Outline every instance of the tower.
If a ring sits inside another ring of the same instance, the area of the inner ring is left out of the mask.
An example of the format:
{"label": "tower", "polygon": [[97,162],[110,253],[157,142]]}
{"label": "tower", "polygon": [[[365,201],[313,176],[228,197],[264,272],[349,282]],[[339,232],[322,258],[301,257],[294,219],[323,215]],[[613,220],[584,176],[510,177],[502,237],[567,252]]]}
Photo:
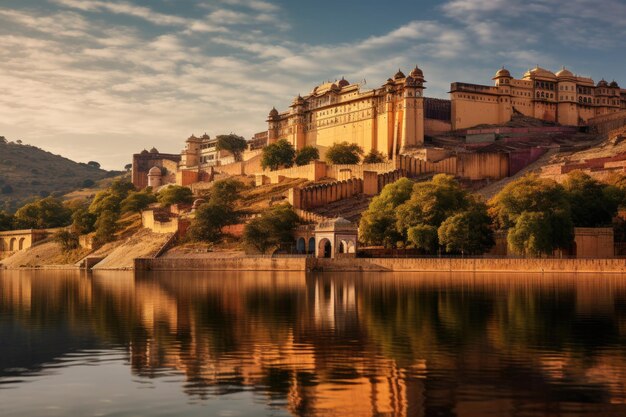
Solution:
{"label": "tower", "polygon": [[306,145],[305,130],[305,122],[304,107],[305,101],[299,94],[293,101],[291,106],[291,110],[293,117],[293,135],[292,137],[293,141],[292,143],[295,149],[298,150],[302,149]]}
{"label": "tower", "polygon": [[401,107],[403,111],[402,118],[402,131],[400,143],[400,150],[401,152],[408,148],[424,145],[424,99],[423,94],[425,79],[422,71],[417,65],[411,72],[408,77],[405,78],[402,93]]}
{"label": "tower", "polygon": [[278,112],[274,106],[269,113],[269,115],[267,120],[268,124],[268,145],[277,142],[279,134],[279,116]]}

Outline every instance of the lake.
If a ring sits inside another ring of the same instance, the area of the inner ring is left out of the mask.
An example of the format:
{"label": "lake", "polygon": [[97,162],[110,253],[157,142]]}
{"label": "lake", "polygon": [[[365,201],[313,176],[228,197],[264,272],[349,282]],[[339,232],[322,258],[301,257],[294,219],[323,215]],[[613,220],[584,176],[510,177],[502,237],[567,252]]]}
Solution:
{"label": "lake", "polygon": [[626,416],[626,278],[617,275],[463,274],[375,273],[312,274],[269,272],[243,273],[84,273],[69,271],[0,271],[0,416],[426,416]]}

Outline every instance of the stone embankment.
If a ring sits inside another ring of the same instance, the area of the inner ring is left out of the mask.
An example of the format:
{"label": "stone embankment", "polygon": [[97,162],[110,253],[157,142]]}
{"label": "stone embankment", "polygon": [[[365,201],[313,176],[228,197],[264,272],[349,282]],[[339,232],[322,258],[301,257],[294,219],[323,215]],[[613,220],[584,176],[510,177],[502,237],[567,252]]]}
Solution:
{"label": "stone embankment", "polygon": [[475,259],[425,258],[362,258],[340,259],[319,259],[308,257],[242,257],[238,258],[197,258],[193,259],[141,258],[135,260],[135,270],[184,271],[228,271],[232,270],[243,271],[301,271],[390,272],[440,272],[445,271],[472,272],[505,272],[528,273],[556,272],[573,273],[619,273],[626,274],[626,259],[497,259],[479,258]]}

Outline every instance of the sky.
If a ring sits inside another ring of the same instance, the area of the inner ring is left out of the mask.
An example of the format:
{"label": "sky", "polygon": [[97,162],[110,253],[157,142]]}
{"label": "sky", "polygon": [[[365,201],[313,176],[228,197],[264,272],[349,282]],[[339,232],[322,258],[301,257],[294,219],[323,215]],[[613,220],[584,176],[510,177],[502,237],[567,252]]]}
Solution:
{"label": "sky", "polygon": [[134,153],[153,146],[162,152],[179,153],[190,135],[234,133],[247,137],[268,128],[265,120],[272,106],[284,111],[296,95],[309,93],[315,85],[343,77],[368,89],[379,87],[400,68],[408,73],[416,64],[424,70],[427,85],[426,96],[447,98],[451,81],[490,84],[495,71],[505,65],[518,79],[528,69],[538,65],[555,71],[564,66],[578,74],[615,81],[626,86],[626,0],[396,0],[392,2],[359,0],[0,0],[0,136],[28,143],[81,162],[96,160],[106,169],[122,169]]}

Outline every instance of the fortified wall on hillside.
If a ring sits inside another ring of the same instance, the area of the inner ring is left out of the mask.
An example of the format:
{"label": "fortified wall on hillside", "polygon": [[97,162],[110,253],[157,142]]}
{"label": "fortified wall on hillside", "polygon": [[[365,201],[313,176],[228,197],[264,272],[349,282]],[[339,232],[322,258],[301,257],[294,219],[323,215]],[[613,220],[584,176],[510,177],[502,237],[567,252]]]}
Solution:
{"label": "fortified wall on hillside", "polygon": [[[516,173],[552,148],[562,146],[556,141],[575,136],[581,128],[586,127],[603,134],[626,125],[626,92],[614,81],[610,83],[602,80],[596,84],[591,78],[578,76],[564,68],[556,73],[537,67],[525,73],[522,79],[515,79],[504,67],[495,74],[493,86],[455,82],[451,84],[450,100],[424,97],[426,79],[423,72],[417,65],[407,76],[400,69],[379,88],[364,90],[344,79],[319,85],[306,95],[298,95],[286,111],[272,109],[266,121],[268,129],[254,135],[248,142],[248,148],[237,161],[228,151],[217,151],[217,140],[206,135],[189,137],[180,155],[162,154],[154,149],[133,155],[133,182],[137,188],[175,183],[200,188],[203,183],[229,175],[255,175],[263,181],[277,182],[282,178],[319,178],[317,166],[300,167],[269,173],[260,167],[263,147],[285,139],[298,150],[306,146],[317,146],[322,158],[329,147],[338,142],[356,143],[367,153],[371,150],[379,151],[388,159],[389,171],[402,168],[406,175],[443,172],[454,174],[460,178],[475,180],[496,180]],[[538,126],[516,128],[492,126],[470,129],[480,125],[503,125],[523,117],[532,118]],[[331,178],[343,181],[345,176],[358,171],[354,169],[343,169],[341,174],[331,166],[324,170]],[[400,160],[409,155],[413,165],[423,168],[410,170],[404,168]],[[455,166],[457,171],[451,172],[449,166]]]}

